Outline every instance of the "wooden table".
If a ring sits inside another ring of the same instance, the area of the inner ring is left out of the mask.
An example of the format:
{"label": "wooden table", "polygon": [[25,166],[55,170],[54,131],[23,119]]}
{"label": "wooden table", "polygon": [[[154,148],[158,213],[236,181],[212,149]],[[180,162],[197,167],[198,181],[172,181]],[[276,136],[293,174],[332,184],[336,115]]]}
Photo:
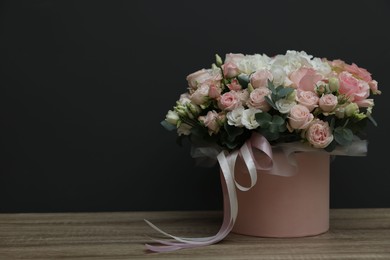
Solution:
{"label": "wooden table", "polygon": [[214,235],[219,228],[223,214],[219,211],[193,212],[124,212],[102,213],[59,213],[29,214],[0,214],[0,259],[142,259],[245,259],[371,259],[390,259],[390,209],[332,209],[330,217],[330,232],[314,237],[277,239],[252,237],[230,233],[227,238],[218,244],[194,249],[187,249],[166,253],[152,253],[145,250],[144,244],[151,241],[148,237],[158,235],[142,221],[146,218],[166,231],[181,236],[203,236]]}

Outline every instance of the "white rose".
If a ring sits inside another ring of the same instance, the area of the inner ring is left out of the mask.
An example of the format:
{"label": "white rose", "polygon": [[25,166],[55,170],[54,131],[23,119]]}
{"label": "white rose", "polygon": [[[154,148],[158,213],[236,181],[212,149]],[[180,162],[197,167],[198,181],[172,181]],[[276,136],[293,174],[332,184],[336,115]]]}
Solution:
{"label": "white rose", "polygon": [[284,85],[288,86],[291,85],[291,80],[290,82],[287,76],[287,75],[282,66],[277,65],[273,65],[270,69],[273,79],[273,84],[276,86]]}
{"label": "white rose", "polygon": [[325,76],[329,75],[332,71],[332,70],[328,62],[325,62],[321,59],[317,57],[310,61],[313,68],[319,73]]}
{"label": "white rose", "polygon": [[247,55],[238,63],[238,67],[240,71],[248,75],[255,71],[265,69],[267,69],[269,64],[270,58],[266,55],[254,54],[256,55]]}
{"label": "white rose", "polygon": [[277,55],[273,60],[272,65],[275,65],[282,66],[287,75],[300,68],[303,66],[308,67],[312,67],[310,60],[313,56],[307,54],[306,52],[302,51],[300,52],[288,50],[285,55]]}
{"label": "white rose", "polygon": [[262,112],[260,109],[250,108],[248,109],[247,109],[242,112],[242,116],[241,121],[244,126],[248,129],[255,129],[260,126],[259,125],[255,118],[255,114],[258,113]]}
{"label": "white rose", "polygon": [[275,104],[279,112],[283,114],[288,114],[293,106],[297,104],[295,101],[284,99],[279,99],[279,100],[275,102]]}
{"label": "white rose", "polygon": [[169,110],[166,116],[166,121],[171,124],[174,125],[176,125],[179,120],[179,116],[176,111]]}
{"label": "white rose", "polygon": [[239,107],[227,113],[228,124],[231,125],[238,127],[242,127],[243,125],[241,121],[241,120],[243,113],[244,109],[243,107]]}

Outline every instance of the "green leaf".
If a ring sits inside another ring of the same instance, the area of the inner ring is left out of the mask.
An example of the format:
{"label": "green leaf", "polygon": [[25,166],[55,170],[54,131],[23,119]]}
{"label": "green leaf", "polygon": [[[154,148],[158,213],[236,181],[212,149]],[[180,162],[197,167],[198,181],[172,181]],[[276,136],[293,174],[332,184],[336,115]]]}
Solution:
{"label": "green leaf", "polygon": [[276,93],[276,90],[274,84],[273,85],[272,81],[268,80],[268,84],[267,84],[269,89],[273,92],[271,93]]}
{"label": "green leaf", "polygon": [[281,135],[277,132],[272,132],[268,129],[263,129],[259,132],[269,141],[273,141],[277,140],[280,136]]}
{"label": "green leaf", "polygon": [[332,117],[330,121],[330,128],[333,129],[335,125],[335,117]]}
{"label": "green leaf", "polygon": [[244,74],[241,74],[237,76],[237,80],[238,80],[240,84],[244,89],[247,88],[250,81],[248,75]]}
{"label": "green leaf", "polygon": [[232,126],[225,122],[224,127],[228,135],[228,139],[232,141],[236,139],[236,137],[241,135],[244,131],[244,129],[239,127]]}
{"label": "green leaf", "polygon": [[277,94],[279,98],[283,98],[287,96],[288,95],[293,92],[294,89],[289,87],[282,87],[278,92]]}
{"label": "green leaf", "polygon": [[279,125],[273,124],[274,123],[270,124],[269,129],[270,132],[273,133],[279,133]]}
{"label": "green leaf", "polygon": [[265,112],[263,112],[255,114],[256,121],[259,123],[260,127],[264,128],[268,128],[270,125],[272,121],[272,117],[269,113]]}
{"label": "green leaf", "polygon": [[279,126],[279,132],[281,133],[286,131],[287,129],[285,122],[284,124],[280,125]]}
{"label": "green leaf", "polygon": [[334,137],[337,143],[343,146],[349,145],[352,142],[353,138],[353,133],[350,129],[343,127],[336,127],[334,131]]}
{"label": "green leaf", "polygon": [[276,111],[277,109],[277,108],[275,104],[272,99],[267,96],[265,96],[265,99],[269,105],[271,105]]}
{"label": "green leaf", "polygon": [[165,120],[163,120],[163,122],[162,120],[160,124],[166,129],[166,130],[171,131],[177,128],[176,127],[176,126],[169,123]]}
{"label": "green leaf", "polygon": [[282,117],[278,115],[274,115],[272,120],[272,124],[278,125],[276,126],[282,125],[286,122],[285,121]]}
{"label": "green leaf", "polygon": [[337,143],[334,139],[328,146],[324,148],[326,150],[324,151],[331,152],[337,147]]}

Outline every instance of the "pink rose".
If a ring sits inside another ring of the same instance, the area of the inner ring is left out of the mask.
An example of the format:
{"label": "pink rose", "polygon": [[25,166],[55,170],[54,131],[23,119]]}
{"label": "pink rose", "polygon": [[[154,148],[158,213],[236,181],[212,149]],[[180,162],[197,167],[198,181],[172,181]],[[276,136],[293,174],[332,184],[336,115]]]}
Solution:
{"label": "pink rose", "polygon": [[374,94],[381,94],[381,92],[382,91],[378,90],[378,82],[375,80],[373,80],[367,83],[369,84],[371,90],[373,93]]}
{"label": "pink rose", "polygon": [[328,146],[333,140],[333,136],[330,129],[328,122],[326,122],[322,121],[318,119],[314,121],[310,125],[306,132],[306,137],[309,142],[316,148],[324,148]]}
{"label": "pink rose", "polygon": [[350,100],[351,101],[360,101],[365,99],[369,96],[370,92],[370,88],[367,82],[358,79],[354,77],[351,73],[344,71],[339,74],[339,85],[340,83],[339,92],[342,94],[346,95]]}
{"label": "pink rose", "polygon": [[324,94],[319,100],[319,105],[322,110],[322,111],[326,112],[330,112],[334,110],[338,103],[338,101],[337,96],[336,96],[332,94]]}
{"label": "pink rose", "polygon": [[323,79],[323,76],[319,74],[312,68],[302,67],[291,73],[290,77],[289,77],[291,81],[292,81],[294,86],[301,90],[308,91],[315,91],[315,84],[319,81]]}
{"label": "pink rose", "polygon": [[255,88],[267,87],[268,83],[268,80],[273,80],[273,76],[271,72],[267,70],[263,69],[264,70],[259,70],[252,74],[250,78],[251,85]]}
{"label": "pink rose", "polygon": [[222,65],[223,73],[225,77],[230,78],[236,77],[240,72],[237,66],[233,63],[229,62]]}
{"label": "pink rose", "polygon": [[316,107],[318,107],[319,98],[316,93],[315,93],[311,91],[297,91],[296,100],[299,104],[306,106],[310,112]]}
{"label": "pink rose", "polygon": [[206,84],[210,85],[211,84],[220,84],[220,80],[222,80],[222,75],[220,70],[219,68],[217,69],[203,69],[193,73],[187,76],[187,78],[188,84],[191,90],[195,90],[201,85]]}
{"label": "pink rose", "polygon": [[240,54],[236,54],[231,53],[227,54],[226,53],[225,59],[225,63],[232,63],[236,65],[237,66],[245,57],[245,55],[238,53]]}
{"label": "pink rose", "polygon": [[233,79],[230,84],[227,84],[227,87],[231,90],[237,91],[242,89],[242,88],[237,79]]}
{"label": "pink rose", "polygon": [[241,106],[241,101],[239,97],[235,91],[231,91],[223,94],[220,98],[218,104],[220,109],[224,110],[231,111],[236,108],[240,106]]}
{"label": "pink rose", "polygon": [[343,61],[339,59],[335,60],[334,60],[330,62],[328,62],[330,66],[339,71],[340,70],[344,70],[344,68],[346,65],[347,64]]}
{"label": "pink rose", "polygon": [[238,96],[241,102],[241,103],[243,106],[246,105],[249,99],[249,93],[247,89],[242,89],[244,90],[237,91],[236,93]]}
{"label": "pink rose", "polygon": [[307,107],[298,104],[293,106],[290,111],[289,118],[288,116],[289,122],[289,126],[293,129],[303,129],[307,128],[313,119],[314,118],[313,114],[311,114]]}
{"label": "pink rose", "polygon": [[371,75],[367,70],[363,68],[360,68],[354,63],[351,65],[346,64],[344,67],[344,69],[352,74],[368,83],[369,82],[372,80]]}
{"label": "pink rose", "polygon": [[238,64],[246,57],[242,54],[238,54],[228,53],[230,54],[226,54],[224,63],[222,66],[223,72],[225,77],[230,78],[232,78],[240,74],[240,70],[238,68]]}
{"label": "pink rose", "polygon": [[261,88],[257,88],[252,91],[249,95],[249,98],[247,102],[248,107],[253,108],[260,109],[264,112],[265,112],[269,111],[271,107],[266,100],[265,97],[269,95],[271,92],[268,88],[262,87]]}
{"label": "pink rose", "polygon": [[207,103],[209,92],[209,86],[205,84],[203,84],[198,88],[191,94],[190,99],[192,102],[193,103],[197,105],[203,105],[206,101]]}
{"label": "pink rose", "polygon": [[372,99],[363,99],[365,100],[358,101],[355,103],[359,106],[357,107],[373,107],[374,105],[374,100]]}
{"label": "pink rose", "polygon": [[218,133],[220,128],[220,125],[218,121],[219,117],[220,117],[217,112],[213,110],[214,111],[209,111],[206,116],[201,116],[197,119],[202,122],[203,122],[206,127],[208,128],[209,132],[210,135],[214,133]]}
{"label": "pink rose", "polygon": [[219,86],[213,84],[209,86],[209,91],[208,96],[211,98],[216,99],[221,96],[220,95],[222,90]]}

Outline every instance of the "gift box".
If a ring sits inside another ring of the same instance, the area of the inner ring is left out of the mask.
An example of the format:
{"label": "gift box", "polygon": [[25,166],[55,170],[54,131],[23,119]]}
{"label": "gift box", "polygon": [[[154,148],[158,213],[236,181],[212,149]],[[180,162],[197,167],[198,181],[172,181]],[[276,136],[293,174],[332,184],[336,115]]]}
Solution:
{"label": "gift box", "polygon": [[[258,171],[258,179],[256,185],[248,191],[237,190],[238,210],[238,214],[232,231],[236,233],[247,235],[265,237],[297,237],[317,235],[326,232],[329,228],[329,173],[330,167],[329,154],[321,152],[297,152],[295,156],[297,171],[293,176],[287,176],[282,172],[278,175],[274,175],[268,170],[264,170]],[[250,182],[246,166],[242,160],[238,160],[235,169],[235,178],[237,182],[244,186],[248,186]],[[285,156],[281,149],[273,149],[273,155],[274,159],[278,164],[278,171],[290,171],[291,166]]]}

